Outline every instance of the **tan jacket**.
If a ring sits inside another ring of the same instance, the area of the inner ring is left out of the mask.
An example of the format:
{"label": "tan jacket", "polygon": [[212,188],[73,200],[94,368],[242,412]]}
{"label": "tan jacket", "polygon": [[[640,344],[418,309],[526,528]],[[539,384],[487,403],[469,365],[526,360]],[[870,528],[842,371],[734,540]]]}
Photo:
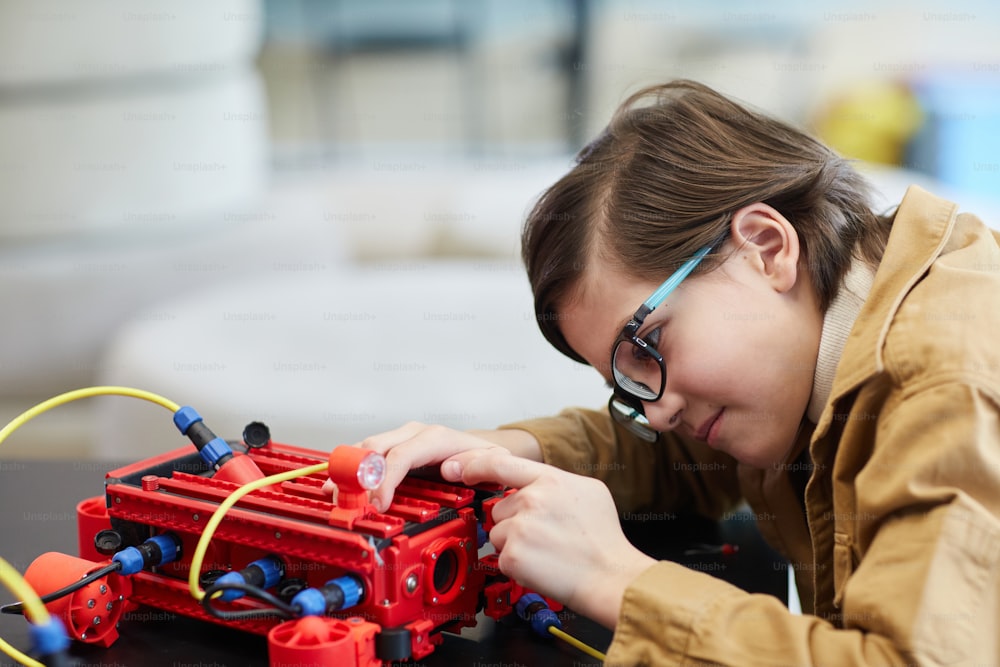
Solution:
{"label": "tan jacket", "polygon": [[637,440],[613,424],[606,412],[571,409],[556,417],[510,425],[536,434],[546,462],[605,480],[623,512],[693,510],[716,516],[740,498],[748,500],[763,536],[794,565],[804,616],[793,615],[774,597],[748,594],[710,575],[664,561],[646,570],[627,589],[607,663],[626,665],[959,665],[1000,666],[1000,236],[969,214],[956,215],[956,206],[913,186],[899,206],[888,245],[871,290],[845,346],[830,397],[815,428],[810,423],[786,463],[764,470],[752,469],[698,444],[667,433],[652,445]]}

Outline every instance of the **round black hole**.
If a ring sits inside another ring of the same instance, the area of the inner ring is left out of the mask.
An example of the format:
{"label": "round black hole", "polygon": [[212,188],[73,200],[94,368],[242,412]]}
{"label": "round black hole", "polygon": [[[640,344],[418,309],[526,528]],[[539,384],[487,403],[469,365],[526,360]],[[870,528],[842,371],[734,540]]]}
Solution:
{"label": "round black hole", "polygon": [[433,584],[434,588],[439,594],[443,594],[447,592],[455,582],[457,575],[457,571],[458,559],[452,549],[446,549],[439,554],[435,562],[433,574]]}
{"label": "round black hole", "polygon": [[255,421],[246,426],[243,433],[243,441],[248,447],[255,448],[260,448],[270,443],[271,435],[268,427],[265,423]]}

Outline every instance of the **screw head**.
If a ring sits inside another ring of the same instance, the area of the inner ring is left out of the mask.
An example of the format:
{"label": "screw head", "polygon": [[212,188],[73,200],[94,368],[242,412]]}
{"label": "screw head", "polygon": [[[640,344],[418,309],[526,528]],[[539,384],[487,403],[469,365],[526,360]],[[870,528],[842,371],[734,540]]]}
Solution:
{"label": "screw head", "polygon": [[418,579],[415,573],[411,573],[411,574],[407,576],[405,583],[407,593],[413,593],[416,589],[418,585]]}

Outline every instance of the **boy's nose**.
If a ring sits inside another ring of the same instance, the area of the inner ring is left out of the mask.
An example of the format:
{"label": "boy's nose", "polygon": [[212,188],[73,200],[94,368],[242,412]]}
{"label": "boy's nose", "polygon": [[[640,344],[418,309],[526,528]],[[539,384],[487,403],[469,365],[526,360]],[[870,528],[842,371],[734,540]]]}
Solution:
{"label": "boy's nose", "polygon": [[658,401],[652,402],[643,402],[644,411],[651,427],[658,431],[663,432],[674,430],[681,424],[681,417],[685,408],[683,399],[679,395],[666,391]]}

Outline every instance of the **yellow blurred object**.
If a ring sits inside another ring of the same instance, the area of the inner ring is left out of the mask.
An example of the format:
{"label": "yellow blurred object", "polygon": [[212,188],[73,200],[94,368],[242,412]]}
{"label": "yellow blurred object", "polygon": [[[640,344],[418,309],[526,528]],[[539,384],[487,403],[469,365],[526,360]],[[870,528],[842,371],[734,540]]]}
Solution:
{"label": "yellow blurred object", "polygon": [[814,126],[819,137],[843,156],[880,164],[901,165],[908,142],[922,125],[924,117],[920,104],[914,94],[905,84],[898,82],[874,82],[860,85],[839,95],[822,107],[815,117]]}

